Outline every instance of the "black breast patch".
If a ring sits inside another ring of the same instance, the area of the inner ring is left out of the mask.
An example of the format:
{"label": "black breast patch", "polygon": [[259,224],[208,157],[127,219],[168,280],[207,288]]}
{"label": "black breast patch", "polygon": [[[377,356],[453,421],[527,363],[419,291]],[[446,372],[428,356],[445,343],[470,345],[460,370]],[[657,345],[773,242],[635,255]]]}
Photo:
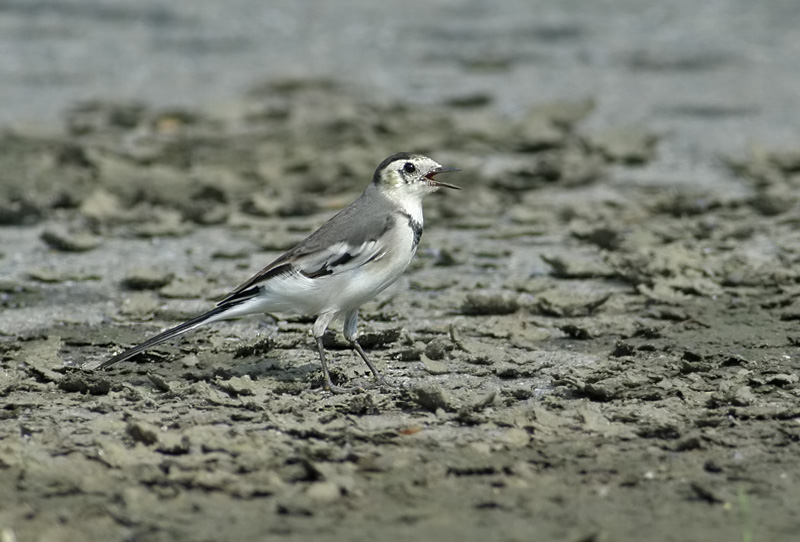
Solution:
{"label": "black breast patch", "polygon": [[422,235],[423,231],[423,226],[408,213],[402,213],[408,220],[408,226],[412,229],[413,235],[413,240],[412,251],[415,250],[418,245]]}

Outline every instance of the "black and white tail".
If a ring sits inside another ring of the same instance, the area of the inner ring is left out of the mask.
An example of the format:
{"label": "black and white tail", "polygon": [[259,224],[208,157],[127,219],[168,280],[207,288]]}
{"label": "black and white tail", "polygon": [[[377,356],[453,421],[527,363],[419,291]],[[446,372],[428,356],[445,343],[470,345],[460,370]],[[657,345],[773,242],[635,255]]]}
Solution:
{"label": "black and white tail", "polygon": [[223,305],[215,308],[197,317],[178,325],[155,336],[142,343],[127,350],[97,365],[96,369],[105,369],[116,363],[130,358],[159,344],[181,335],[198,327],[204,324],[227,318],[221,316],[231,309],[232,305]]}

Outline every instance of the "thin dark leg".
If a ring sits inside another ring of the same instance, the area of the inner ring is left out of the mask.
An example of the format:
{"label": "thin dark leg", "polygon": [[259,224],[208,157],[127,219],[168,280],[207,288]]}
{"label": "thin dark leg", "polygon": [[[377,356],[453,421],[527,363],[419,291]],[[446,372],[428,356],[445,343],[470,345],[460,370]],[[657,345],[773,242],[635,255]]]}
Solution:
{"label": "thin dark leg", "polygon": [[367,365],[377,380],[383,380],[381,375],[375,366],[371,361],[363,349],[355,339],[351,341],[351,344],[356,351]]}
{"label": "thin dark leg", "polygon": [[316,337],[316,344],[321,363],[325,382],[324,384],[324,388],[333,392],[341,392],[343,389],[333,384],[327,364],[325,353],[323,346],[322,337]]}

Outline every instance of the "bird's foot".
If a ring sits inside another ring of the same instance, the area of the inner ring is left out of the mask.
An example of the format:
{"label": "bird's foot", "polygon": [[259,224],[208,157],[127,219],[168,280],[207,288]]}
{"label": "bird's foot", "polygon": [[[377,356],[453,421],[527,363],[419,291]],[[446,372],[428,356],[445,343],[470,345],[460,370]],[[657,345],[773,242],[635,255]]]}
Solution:
{"label": "bird's foot", "polygon": [[324,390],[332,393],[333,394],[343,394],[352,393],[360,389],[356,387],[345,387],[339,386],[332,384],[325,384],[323,387]]}
{"label": "bird's foot", "polygon": [[360,379],[357,385],[346,387],[334,384],[331,380],[324,382],[323,387],[325,390],[335,394],[350,393],[357,393],[375,389],[386,390],[394,388],[381,374],[379,377],[366,381]]}

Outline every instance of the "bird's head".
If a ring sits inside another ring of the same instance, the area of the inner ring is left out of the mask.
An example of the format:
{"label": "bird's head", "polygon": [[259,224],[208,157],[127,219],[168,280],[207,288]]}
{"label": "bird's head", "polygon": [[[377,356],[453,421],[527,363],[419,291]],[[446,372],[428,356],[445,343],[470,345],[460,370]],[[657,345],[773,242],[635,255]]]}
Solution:
{"label": "bird's head", "polygon": [[442,187],[460,190],[460,187],[439,181],[434,177],[441,173],[459,171],[457,168],[443,167],[432,159],[422,155],[407,153],[397,153],[385,159],[376,169],[373,179],[373,184],[383,191],[404,198],[412,198],[421,200],[426,196]]}

